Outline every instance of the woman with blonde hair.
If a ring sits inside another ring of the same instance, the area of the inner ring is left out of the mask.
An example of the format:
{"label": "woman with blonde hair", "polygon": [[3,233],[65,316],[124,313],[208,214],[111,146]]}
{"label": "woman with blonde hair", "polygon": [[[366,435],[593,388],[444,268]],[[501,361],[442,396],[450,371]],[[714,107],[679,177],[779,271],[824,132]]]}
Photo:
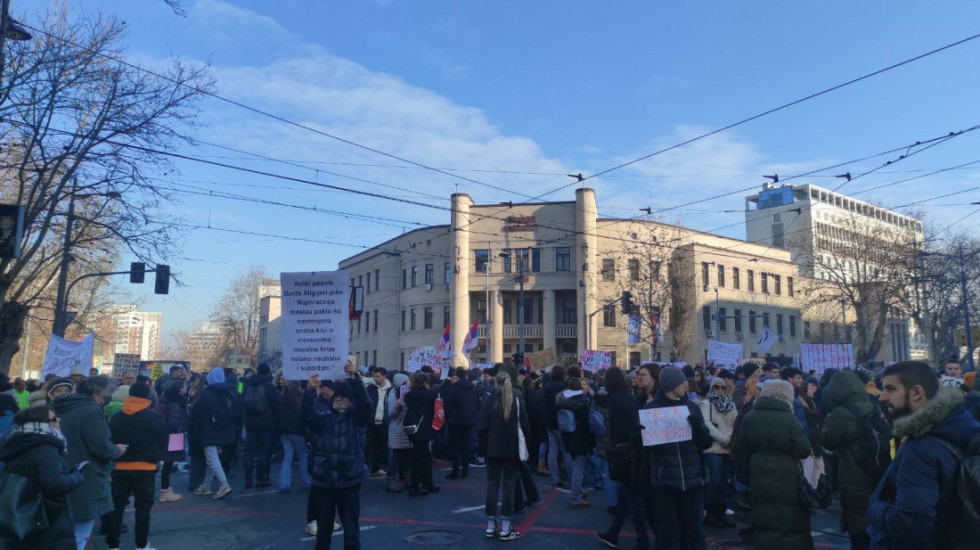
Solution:
{"label": "woman with blonde hair", "polygon": [[[486,537],[506,541],[517,540],[521,534],[512,529],[511,520],[514,507],[515,488],[523,462],[528,456],[526,437],[530,429],[525,403],[515,392],[509,375],[502,370],[495,378],[496,387],[490,399],[484,404],[476,424],[482,453],[486,458],[487,478],[486,511],[487,520]],[[497,501],[502,490],[502,505],[498,513]]]}

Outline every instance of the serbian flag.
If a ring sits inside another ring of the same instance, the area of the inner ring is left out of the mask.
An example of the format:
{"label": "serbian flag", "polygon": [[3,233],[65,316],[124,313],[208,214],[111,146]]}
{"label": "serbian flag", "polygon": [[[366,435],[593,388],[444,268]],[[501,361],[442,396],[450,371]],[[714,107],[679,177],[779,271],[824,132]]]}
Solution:
{"label": "serbian flag", "polygon": [[445,352],[450,349],[450,327],[451,326],[447,325],[444,330],[442,337],[439,344],[439,350],[440,354],[445,355],[444,351]]}
{"label": "serbian flag", "polygon": [[479,323],[475,322],[466,334],[462,347],[462,352],[467,355],[470,350],[478,346]]}

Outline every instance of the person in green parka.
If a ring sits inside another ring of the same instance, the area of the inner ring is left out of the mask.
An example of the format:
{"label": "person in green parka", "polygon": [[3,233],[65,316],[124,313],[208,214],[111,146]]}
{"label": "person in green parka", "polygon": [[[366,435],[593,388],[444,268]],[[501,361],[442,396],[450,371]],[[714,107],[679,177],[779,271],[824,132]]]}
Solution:
{"label": "person in green parka", "polygon": [[742,422],[738,434],[736,464],[738,481],[749,486],[752,504],[753,540],[755,550],[812,550],[814,546],[810,528],[811,522],[810,512],[799,500],[800,461],[811,455],[811,445],[793,411],[794,389],[790,383],[780,380],[768,380],[763,384],[760,396]]}
{"label": "person in green parka", "polygon": [[829,411],[822,433],[822,445],[837,454],[842,513],[841,518],[841,530],[849,534],[852,550],[870,549],[870,539],[866,532],[868,523],[867,512],[869,499],[879,480],[868,476],[860,466],[864,434],[860,421],[851,410],[856,411],[863,419],[875,414],[881,414],[868,397],[864,384],[854,371],[844,370],[833,376],[824,390],[824,402]]}

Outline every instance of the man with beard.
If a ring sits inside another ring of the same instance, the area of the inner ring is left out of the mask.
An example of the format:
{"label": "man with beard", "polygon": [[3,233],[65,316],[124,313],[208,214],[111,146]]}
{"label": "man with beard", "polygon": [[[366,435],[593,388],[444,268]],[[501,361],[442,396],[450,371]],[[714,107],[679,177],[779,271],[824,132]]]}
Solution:
{"label": "man with beard", "polygon": [[888,366],[883,373],[880,402],[894,423],[894,434],[902,443],[891,465],[872,494],[868,511],[869,532],[873,549],[913,549],[920,550],[953,548],[955,537],[965,527],[957,524],[963,503],[955,501],[955,485],[959,459],[948,446],[959,448],[963,454],[980,436],[980,425],[962,405],[963,392],[954,388],[940,388],[935,372],[925,362],[907,361]]}

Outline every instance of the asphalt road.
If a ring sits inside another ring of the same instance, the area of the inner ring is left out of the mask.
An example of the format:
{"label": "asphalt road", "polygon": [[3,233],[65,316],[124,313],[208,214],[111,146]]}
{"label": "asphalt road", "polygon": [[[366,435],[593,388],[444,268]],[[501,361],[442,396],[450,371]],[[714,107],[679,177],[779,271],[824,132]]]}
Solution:
{"label": "asphalt road", "polygon": [[[596,531],[607,527],[610,520],[602,491],[593,491],[589,497],[593,507],[585,510],[570,510],[568,493],[548,487],[541,477],[542,502],[514,518],[516,529],[522,533],[522,539],[508,543],[484,538],[485,468],[472,468],[469,480],[444,481],[446,463],[436,462],[435,482],[443,488],[440,493],[418,498],[384,492],[384,479],[374,479],[363,485],[361,495],[361,543],[364,550],[432,546],[472,550],[498,547],[563,549],[606,548],[595,537]],[[243,474],[238,467],[230,480],[234,492],[220,502],[187,492],[187,474],[182,472],[173,476],[173,487],[184,496],[176,503],[155,503],[152,514],[150,544],[158,550],[216,550],[313,549],[315,540],[304,533],[307,493],[300,489],[298,478],[291,493],[279,494],[274,483],[272,488],[242,490]],[[818,513],[812,521],[817,549],[847,549],[849,541],[837,531],[839,510],[835,507]],[[721,530],[708,529],[709,548],[750,549],[750,545],[740,543],[735,529]],[[122,549],[134,549],[132,508],[124,516],[130,532],[122,537]],[[628,520],[620,539],[620,548],[633,549],[634,533]],[[104,537],[95,535],[88,548],[107,549]],[[342,537],[335,532],[333,548],[343,549]],[[739,512],[735,519],[742,526],[748,517]],[[278,465],[274,465],[272,479],[278,479]]]}

